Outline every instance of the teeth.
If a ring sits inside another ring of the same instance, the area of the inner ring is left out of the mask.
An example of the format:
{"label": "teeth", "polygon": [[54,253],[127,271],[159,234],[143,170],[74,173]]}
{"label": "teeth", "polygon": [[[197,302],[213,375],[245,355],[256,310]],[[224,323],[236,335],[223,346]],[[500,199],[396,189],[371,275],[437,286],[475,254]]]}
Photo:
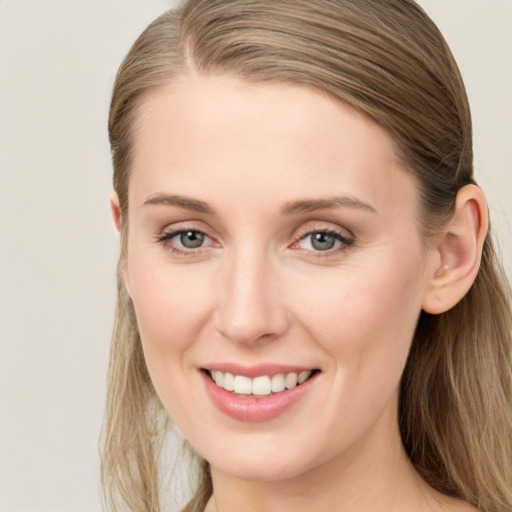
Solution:
{"label": "teeth", "polygon": [[283,374],[277,374],[272,377],[271,386],[272,393],[273,392],[280,392],[284,390],[285,388],[285,375]]}
{"label": "teeth", "polygon": [[234,375],[228,372],[225,373],[218,370],[214,370],[210,372],[212,378],[216,385],[228,391],[232,391],[238,394],[265,396],[283,391],[286,389],[291,389],[305,382],[311,375],[313,371],[307,370],[299,373],[293,372],[286,374],[281,373],[270,376],[267,375],[259,376],[253,379],[240,375]]}
{"label": "teeth", "polygon": [[241,394],[252,394],[252,380],[248,377],[238,375],[234,377],[234,392]]}
{"label": "teeth", "polygon": [[[228,391],[233,391],[234,389],[234,378],[233,374],[229,373],[224,373],[223,383],[219,384],[218,385]],[[222,374],[222,372],[217,372]]]}
{"label": "teeth", "polygon": [[252,380],[252,394],[257,395],[270,395],[271,391],[271,382],[270,377],[266,376],[260,376],[262,377],[257,377]]}
{"label": "teeth", "polygon": [[224,375],[222,372],[218,371],[214,371],[213,373],[212,371],[212,377],[218,386],[223,387]]}
{"label": "teeth", "polygon": [[297,378],[298,384],[302,384],[304,382],[310,377],[311,373],[311,371],[304,371],[300,373],[299,373]]}
{"label": "teeth", "polygon": [[287,389],[291,389],[297,386],[297,380],[298,376],[297,373],[290,373],[286,375],[285,381],[285,385]]}

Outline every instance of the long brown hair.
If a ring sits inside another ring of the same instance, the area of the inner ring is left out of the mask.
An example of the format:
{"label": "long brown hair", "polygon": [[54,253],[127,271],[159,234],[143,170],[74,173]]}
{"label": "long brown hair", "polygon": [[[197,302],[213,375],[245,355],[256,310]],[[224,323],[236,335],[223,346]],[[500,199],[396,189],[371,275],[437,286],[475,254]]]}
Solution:
{"label": "long brown hair", "polygon": [[[405,171],[415,174],[420,189],[420,216],[426,240],[451,217],[458,189],[474,180],[471,117],[464,85],[453,56],[436,26],[413,0],[188,0],[178,9],[167,12],[152,23],[136,41],[117,72],[108,123],[114,170],[114,187],[119,196],[123,222],[120,266],[126,257],[128,194],[133,128],[138,105],[155,90],[188,73],[232,75],[251,82],[282,81],[312,86],[351,106],[386,130],[392,137]],[[510,512],[512,508],[512,325],[508,285],[496,260],[490,234],[486,238],[480,270],[471,290],[454,308],[440,315],[421,314],[401,384],[399,418],[403,444],[415,468],[430,485],[445,494],[462,498],[484,512]],[[108,510],[160,511],[158,457],[169,423],[155,394],[144,361],[134,310],[119,273],[117,313],[112,343],[106,418],[102,450],[102,478]],[[199,487],[184,511],[202,511],[212,491],[208,464],[199,458]]]}

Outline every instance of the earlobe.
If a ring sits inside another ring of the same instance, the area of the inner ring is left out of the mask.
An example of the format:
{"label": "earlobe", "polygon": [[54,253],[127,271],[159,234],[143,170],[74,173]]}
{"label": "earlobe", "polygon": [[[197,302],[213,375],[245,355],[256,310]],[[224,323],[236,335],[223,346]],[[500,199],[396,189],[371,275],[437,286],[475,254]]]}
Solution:
{"label": "earlobe", "polygon": [[117,230],[121,232],[122,218],[120,204],[118,194],[113,190],[110,200],[110,204],[112,216],[115,225]]}
{"label": "earlobe", "polygon": [[440,237],[436,248],[437,254],[431,269],[429,269],[429,281],[422,305],[425,312],[433,314],[440,314],[450,309],[458,303],[470,289],[477,275],[479,270],[483,246],[488,229],[488,212],[486,199],[480,188],[475,185],[467,185],[458,192],[454,213]]}

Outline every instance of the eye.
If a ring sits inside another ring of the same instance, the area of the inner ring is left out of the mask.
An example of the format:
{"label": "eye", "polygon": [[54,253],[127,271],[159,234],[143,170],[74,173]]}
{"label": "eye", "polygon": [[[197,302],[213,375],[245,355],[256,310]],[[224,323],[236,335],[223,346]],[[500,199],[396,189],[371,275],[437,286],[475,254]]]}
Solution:
{"label": "eye", "polygon": [[321,231],[314,231],[307,234],[301,238],[297,244],[299,248],[312,251],[319,251],[323,252],[328,251],[335,250],[342,247],[351,245],[353,241],[342,234],[335,231],[327,230]]}
{"label": "eye", "polygon": [[204,242],[208,237],[203,233],[193,230],[188,231],[183,231],[173,237],[173,239],[177,239],[182,246],[190,249],[194,249],[202,246]]}
{"label": "eye", "polygon": [[212,240],[204,233],[198,230],[188,229],[181,230],[177,230],[163,234],[162,236],[158,237],[158,241],[163,243],[167,247],[176,252],[184,252],[183,249],[188,250],[192,250],[200,248],[205,245],[211,244]]}

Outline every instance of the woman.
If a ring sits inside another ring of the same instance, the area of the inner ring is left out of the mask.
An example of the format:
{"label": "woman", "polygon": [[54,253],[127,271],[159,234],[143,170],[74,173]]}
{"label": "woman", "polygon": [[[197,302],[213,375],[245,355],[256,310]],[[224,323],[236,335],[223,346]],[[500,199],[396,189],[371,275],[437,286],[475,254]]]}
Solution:
{"label": "woman", "polygon": [[422,511],[512,511],[511,396],[511,317],[506,286],[493,254],[486,201],[473,179],[471,119],[463,83],[452,56],[437,28],[412,0],[281,0],[194,0],[160,17],[140,36],[121,65],[114,88],[109,123],[114,170],[113,218],[121,234],[118,309],[112,348],[103,457],[103,480],[110,510],[161,510],[166,491],[158,484],[168,469],[159,456],[168,426],[167,413],[198,455],[200,473],[197,491],[183,510],[217,512],[265,510]]}

